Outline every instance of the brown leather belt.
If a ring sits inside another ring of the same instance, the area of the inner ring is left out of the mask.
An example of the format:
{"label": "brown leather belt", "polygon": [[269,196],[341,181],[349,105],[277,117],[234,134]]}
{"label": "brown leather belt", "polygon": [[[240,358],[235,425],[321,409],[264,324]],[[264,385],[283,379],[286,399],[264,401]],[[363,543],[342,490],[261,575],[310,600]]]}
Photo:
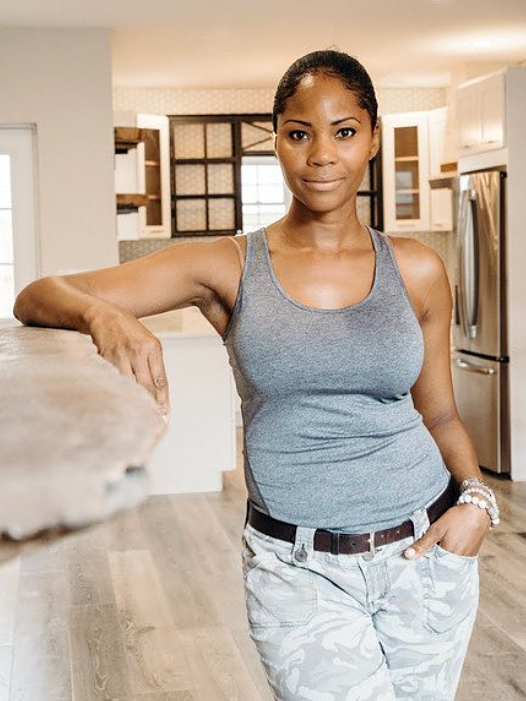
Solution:
{"label": "brown leather belt", "polygon": [[[353,554],[365,552],[372,552],[379,547],[410,536],[414,536],[414,523],[409,519],[396,526],[378,531],[356,534],[333,532],[321,528],[315,531],[313,544],[315,550],[327,552],[334,554]],[[247,522],[257,530],[267,535],[289,542],[295,542],[296,526],[273,518],[254,508],[251,504],[247,501]],[[431,504],[426,508],[430,524],[435,521],[449,508],[456,502],[460,492],[458,487],[452,477],[447,487],[441,495]]]}

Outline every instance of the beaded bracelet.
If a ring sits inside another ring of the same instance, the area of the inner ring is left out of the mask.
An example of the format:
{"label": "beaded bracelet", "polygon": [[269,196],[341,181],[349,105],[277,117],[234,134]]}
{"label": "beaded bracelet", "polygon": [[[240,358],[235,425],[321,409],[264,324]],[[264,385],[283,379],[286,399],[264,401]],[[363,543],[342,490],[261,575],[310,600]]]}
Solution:
{"label": "beaded bracelet", "polygon": [[[490,530],[500,523],[500,513],[493,490],[488,484],[477,478],[466,478],[460,485],[461,493],[456,503],[458,504],[469,503],[473,503],[482,509],[486,509],[491,520]],[[484,498],[477,497],[477,493],[482,494]]]}

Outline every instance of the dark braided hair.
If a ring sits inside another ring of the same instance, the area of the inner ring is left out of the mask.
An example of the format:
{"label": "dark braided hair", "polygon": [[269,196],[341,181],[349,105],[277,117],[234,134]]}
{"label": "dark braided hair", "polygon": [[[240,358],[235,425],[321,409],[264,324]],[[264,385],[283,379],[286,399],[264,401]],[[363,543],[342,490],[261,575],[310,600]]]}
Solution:
{"label": "dark braided hair", "polygon": [[368,112],[371,123],[371,130],[375,127],[377,120],[378,105],[374,88],[370,77],[363,65],[354,57],[344,52],[337,50],[328,49],[315,51],[305,55],[296,60],[288,69],[279,81],[274,98],[273,109],[273,130],[277,131],[278,115],[284,113],[288,99],[294,95],[302,78],[306,75],[317,73],[323,73],[340,79],[346,87],[355,93],[360,107]]}

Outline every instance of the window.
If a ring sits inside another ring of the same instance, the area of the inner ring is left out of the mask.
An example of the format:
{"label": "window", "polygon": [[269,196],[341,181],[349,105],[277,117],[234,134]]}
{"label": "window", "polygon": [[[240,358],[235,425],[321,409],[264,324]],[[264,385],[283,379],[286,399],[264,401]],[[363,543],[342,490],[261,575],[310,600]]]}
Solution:
{"label": "window", "polygon": [[291,197],[290,192],[285,184],[278,161],[274,156],[248,156],[243,158],[241,170],[243,228],[244,233],[255,230],[267,225],[283,216],[287,210]]}
{"label": "window", "polygon": [[[170,116],[171,183],[172,191],[172,237],[234,234],[254,230],[283,216],[290,202],[290,194],[284,183],[273,149],[272,114],[232,114],[217,115]],[[369,164],[357,196],[357,211],[360,221],[382,230],[383,222],[381,180],[381,151]]]}

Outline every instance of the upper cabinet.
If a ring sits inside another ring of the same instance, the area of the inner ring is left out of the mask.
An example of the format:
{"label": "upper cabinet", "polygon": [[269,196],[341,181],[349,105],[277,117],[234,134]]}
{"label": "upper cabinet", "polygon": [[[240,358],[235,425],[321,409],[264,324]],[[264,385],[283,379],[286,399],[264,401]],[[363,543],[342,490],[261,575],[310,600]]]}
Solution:
{"label": "upper cabinet", "polygon": [[505,119],[505,99],[504,76],[503,72],[499,72],[469,81],[457,87],[457,113],[459,142],[458,147],[459,155],[464,156],[500,148],[506,146]]}
{"label": "upper cabinet", "polygon": [[384,228],[387,232],[429,230],[430,225],[429,204],[429,158],[428,117],[426,112],[412,112],[386,115],[382,117],[382,159],[384,194]]}
{"label": "upper cabinet", "polygon": [[[440,179],[444,177],[444,157],[446,145],[448,107],[441,107],[428,112],[429,160],[429,179]],[[453,195],[450,187],[442,187],[438,189],[431,189],[429,194],[430,198],[430,231],[451,231],[453,227]],[[449,168],[456,168],[456,163],[448,164]]]}
{"label": "upper cabinet", "polygon": [[382,138],[383,150],[382,157],[384,193],[384,229],[388,232],[437,231],[450,231],[452,227],[452,198],[450,189],[430,190],[429,179],[433,177],[440,177],[447,121],[447,106],[436,110],[405,113],[389,114],[382,117]]}
{"label": "upper cabinet", "polygon": [[144,138],[137,148],[139,165],[138,172],[139,191],[145,193],[148,198],[148,206],[139,208],[139,237],[150,237],[169,238],[171,234],[170,170],[169,120],[167,116],[137,114],[137,126],[140,127]]}
{"label": "upper cabinet", "polygon": [[[115,182],[118,204],[117,227],[119,240],[143,238],[171,238],[170,165],[169,121],[166,116],[139,114],[129,112],[116,112],[113,117],[116,130]],[[119,140],[122,134],[126,135],[128,131],[133,137],[133,132],[138,133],[134,143],[130,142],[127,148]]]}

